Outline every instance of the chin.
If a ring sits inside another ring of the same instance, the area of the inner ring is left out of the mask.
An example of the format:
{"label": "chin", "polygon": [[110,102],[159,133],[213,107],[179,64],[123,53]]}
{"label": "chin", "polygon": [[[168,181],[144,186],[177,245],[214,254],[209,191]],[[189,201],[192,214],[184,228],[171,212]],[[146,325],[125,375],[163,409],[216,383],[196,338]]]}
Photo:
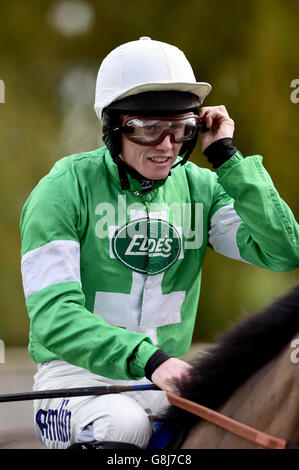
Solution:
{"label": "chin", "polygon": [[158,180],[165,179],[169,174],[172,165],[168,166],[170,167],[150,169],[152,170],[150,171],[144,172],[147,174],[143,175],[150,179],[154,180]]}
{"label": "chin", "polygon": [[166,171],[161,172],[155,172],[151,173],[147,176],[145,176],[149,179],[154,180],[161,180],[166,178],[169,174],[170,169]]}

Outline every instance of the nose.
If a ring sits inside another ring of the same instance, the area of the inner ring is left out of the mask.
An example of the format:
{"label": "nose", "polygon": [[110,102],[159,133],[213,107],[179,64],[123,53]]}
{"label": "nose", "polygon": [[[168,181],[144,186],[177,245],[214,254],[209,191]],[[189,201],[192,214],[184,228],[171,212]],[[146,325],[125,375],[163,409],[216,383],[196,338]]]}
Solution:
{"label": "nose", "polygon": [[157,150],[159,150],[168,151],[173,149],[173,144],[171,140],[171,135],[169,134],[167,134],[162,141],[155,146]]}

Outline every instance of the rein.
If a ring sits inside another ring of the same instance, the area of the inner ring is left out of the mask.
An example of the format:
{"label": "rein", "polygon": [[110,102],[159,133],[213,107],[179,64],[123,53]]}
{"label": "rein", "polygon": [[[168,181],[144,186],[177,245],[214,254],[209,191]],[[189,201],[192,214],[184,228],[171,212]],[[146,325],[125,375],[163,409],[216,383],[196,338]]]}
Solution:
{"label": "rein", "polygon": [[298,448],[283,439],[275,437],[255,429],[220,413],[179,396],[171,392],[167,391],[166,393],[169,402],[174,405],[200,417],[239,436],[265,448],[271,449],[275,449]]}
{"label": "rein", "polygon": [[[166,394],[170,404],[183,409],[204,419],[262,447],[270,449],[275,449],[298,448],[283,439],[274,437],[268,434],[259,431],[213,410],[181,397],[167,390]],[[0,395],[0,402],[8,402],[41,399],[52,398],[101,395],[115,393],[119,393],[131,391],[158,390],[162,390],[154,384],[145,384],[147,385],[123,386],[101,386],[46,390],[20,393],[6,394]]]}

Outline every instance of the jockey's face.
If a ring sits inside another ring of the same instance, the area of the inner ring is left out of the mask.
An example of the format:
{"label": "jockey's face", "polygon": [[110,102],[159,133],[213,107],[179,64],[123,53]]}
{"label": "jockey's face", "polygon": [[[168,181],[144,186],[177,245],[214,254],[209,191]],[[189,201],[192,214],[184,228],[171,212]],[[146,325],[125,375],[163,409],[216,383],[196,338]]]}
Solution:
{"label": "jockey's face", "polygon": [[173,142],[170,135],[168,133],[162,141],[154,145],[147,146],[138,144],[128,139],[123,135],[121,135],[121,139],[122,151],[121,155],[124,162],[134,169],[139,173],[145,177],[154,180],[160,180],[166,178],[179,153],[182,143]]}

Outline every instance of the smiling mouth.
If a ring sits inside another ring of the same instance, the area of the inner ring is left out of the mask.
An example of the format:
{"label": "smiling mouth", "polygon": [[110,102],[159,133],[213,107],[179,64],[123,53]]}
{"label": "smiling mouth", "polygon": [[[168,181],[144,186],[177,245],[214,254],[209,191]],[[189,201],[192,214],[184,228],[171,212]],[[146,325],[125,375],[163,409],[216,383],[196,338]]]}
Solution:
{"label": "smiling mouth", "polygon": [[167,162],[172,158],[170,157],[151,157],[149,158],[152,162],[157,163],[163,163]]}

